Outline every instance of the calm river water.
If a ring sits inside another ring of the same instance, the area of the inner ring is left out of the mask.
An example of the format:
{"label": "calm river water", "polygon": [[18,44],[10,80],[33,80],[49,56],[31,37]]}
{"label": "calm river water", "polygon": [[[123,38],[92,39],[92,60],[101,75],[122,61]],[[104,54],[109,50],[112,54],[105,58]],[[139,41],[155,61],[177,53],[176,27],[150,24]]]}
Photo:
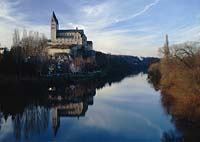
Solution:
{"label": "calm river water", "polygon": [[[166,114],[161,101],[161,97],[160,93],[155,91],[152,86],[148,83],[146,74],[139,74],[137,75],[128,77],[114,82],[100,83],[96,85],[97,82],[89,84],[70,84],[62,86],[50,85],[43,90],[34,89],[36,93],[40,91],[38,94],[42,93],[46,93],[46,95],[35,101],[27,101],[33,98],[30,98],[23,100],[19,103],[15,103],[23,97],[8,98],[1,101],[0,108],[0,141],[6,141],[49,142],[53,142],[72,141],[76,142],[81,141],[96,141],[100,142],[109,141],[131,141],[129,142],[138,141],[136,142],[150,141],[155,142],[164,141],[164,135],[168,132],[173,132],[178,133],[170,115]],[[26,95],[30,94],[25,94],[22,88],[21,91]],[[26,101],[23,105],[22,102]]]}

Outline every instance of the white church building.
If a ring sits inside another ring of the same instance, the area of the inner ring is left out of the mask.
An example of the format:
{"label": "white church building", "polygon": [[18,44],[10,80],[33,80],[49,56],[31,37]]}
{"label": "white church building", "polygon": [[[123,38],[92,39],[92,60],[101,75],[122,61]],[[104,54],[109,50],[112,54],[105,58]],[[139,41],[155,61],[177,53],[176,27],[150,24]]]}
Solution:
{"label": "white church building", "polygon": [[93,49],[93,45],[92,41],[87,41],[87,37],[85,34],[83,29],[77,29],[79,28],[74,29],[70,29],[64,30],[59,29],[59,23],[57,18],[54,12],[53,13],[51,17],[51,41],[49,44],[51,47],[48,52],[49,52],[50,55],[54,55],[56,53],[62,53],[62,52],[66,53],[66,52],[68,53],[71,48],[74,47],[83,47],[88,49],[91,50]]}

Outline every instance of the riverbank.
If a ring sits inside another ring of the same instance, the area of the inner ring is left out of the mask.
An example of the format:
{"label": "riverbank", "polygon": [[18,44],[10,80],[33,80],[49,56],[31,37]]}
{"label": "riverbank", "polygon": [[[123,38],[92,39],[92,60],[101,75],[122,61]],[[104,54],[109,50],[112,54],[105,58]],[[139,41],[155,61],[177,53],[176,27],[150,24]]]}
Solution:
{"label": "riverbank", "polygon": [[[178,64],[174,64],[174,67],[171,67],[168,63],[161,61],[162,62],[155,63],[150,66],[148,73],[148,77],[149,81],[153,86],[156,90],[161,92],[161,101],[164,109],[166,113],[167,114],[171,116],[171,121],[173,122],[177,129],[177,131],[172,131],[166,132],[166,133],[163,140],[166,141],[195,141],[199,139],[199,133],[198,135],[200,124],[200,97],[198,93],[191,92],[191,90],[195,88],[194,84],[187,81],[189,79],[187,76],[183,76],[183,74],[187,74],[188,70],[181,70],[177,68],[181,67],[176,65]],[[178,133],[179,135],[176,134]]]}
{"label": "riverbank", "polygon": [[[199,121],[200,119],[200,78],[199,80],[200,74],[200,67],[199,69],[200,61],[200,53],[195,50],[191,47],[189,48],[181,47],[175,51],[176,53],[171,53],[170,58],[164,58],[159,62],[155,63],[151,65],[148,71],[148,79],[153,85],[156,90],[160,90],[162,95],[162,101],[165,108],[168,113],[172,115],[174,119],[184,121],[189,124],[200,125]],[[177,54],[177,51],[187,51],[190,50],[190,55],[183,54]]]}
{"label": "riverbank", "polygon": [[[39,80],[58,80],[64,81],[62,80],[71,81],[94,80],[100,79],[103,78],[110,78],[120,76],[125,76],[135,73],[133,74],[140,72],[147,72],[148,67],[151,63],[156,61],[159,60],[158,58],[148,57],[141,58],[133,56],[117,55],[106,54],[101,52],[96,52],[96,62],[95,64],[90,66],[90,69],[86,70],[81,70],[78,72],[72,72],[68,70],[68,66],[63,66],[65,69],[65,71],[62,71],[59,69],[49,72],[49,65],[51,65],[47,62],[28,62],[16,63],[14,59],[16,58],[11,58],[10,55],[11,57],[10,52],[5,54],[4,60],[0,60],[0,83],[3,82],[14,82],[20,80],[30,81]],[[54,68],[58,66],[56,61]],[[10,56],[5,56],[8,54]]]}

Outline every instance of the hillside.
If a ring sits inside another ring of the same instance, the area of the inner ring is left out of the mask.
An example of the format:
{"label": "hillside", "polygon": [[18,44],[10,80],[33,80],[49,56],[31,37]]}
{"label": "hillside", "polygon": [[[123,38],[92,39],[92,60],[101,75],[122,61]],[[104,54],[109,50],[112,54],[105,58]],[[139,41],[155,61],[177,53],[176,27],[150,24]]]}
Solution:
{"label": "hillside", "polygon": [[140,57],[140,58],[135,56],[119,55],[112,55],[99,52],[96,52],[96,60],[97,64],[100,69],[105,69],[107,70],[109,74],[115,75],[120,74],[126,74],[138,72],[142,72],[140,71],[146,72],[148,68],[151,63],[159,61],[159,58],[149,57]]}

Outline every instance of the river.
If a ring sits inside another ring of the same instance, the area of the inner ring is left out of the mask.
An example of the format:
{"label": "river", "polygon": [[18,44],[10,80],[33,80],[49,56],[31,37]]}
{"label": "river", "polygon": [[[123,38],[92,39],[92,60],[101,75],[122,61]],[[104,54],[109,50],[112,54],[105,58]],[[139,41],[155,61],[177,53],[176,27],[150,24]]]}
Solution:
{"label": "river", "polygon": [[[155,91],[153,87],[148,83],[146,74],[140,73],[141,74],[134,75],[112,82],[99,83],[100,85],[94,85],[97,83],[83,84],[70,84],[61,86],[49,85],[44,92],[34,88],[35,94],[40,91],[38,94],[43,93],[48,93],[39,101],[27,101],[33,98],[24,99],[19,103],[16,102],[21,99],[20,97],[8,98],[5,97],[7,92],[3,91],[4,95],[3,99],[0,103],[0,141],[30,141],[45,142],[55,141],[59,142],[66,141],[96,141],[100,142],[107,141],[135,141],[139,142],[148,141],[157,142],[162,141],[166,141],[165,136],[171,132],[178,136],[179,134],[172,120],[171,116],[166,113],[161,100],[161,96],[159,91]],[[25,92],[22,87],[21,91]],[[23,105],[21,102],[26,102]]]}

